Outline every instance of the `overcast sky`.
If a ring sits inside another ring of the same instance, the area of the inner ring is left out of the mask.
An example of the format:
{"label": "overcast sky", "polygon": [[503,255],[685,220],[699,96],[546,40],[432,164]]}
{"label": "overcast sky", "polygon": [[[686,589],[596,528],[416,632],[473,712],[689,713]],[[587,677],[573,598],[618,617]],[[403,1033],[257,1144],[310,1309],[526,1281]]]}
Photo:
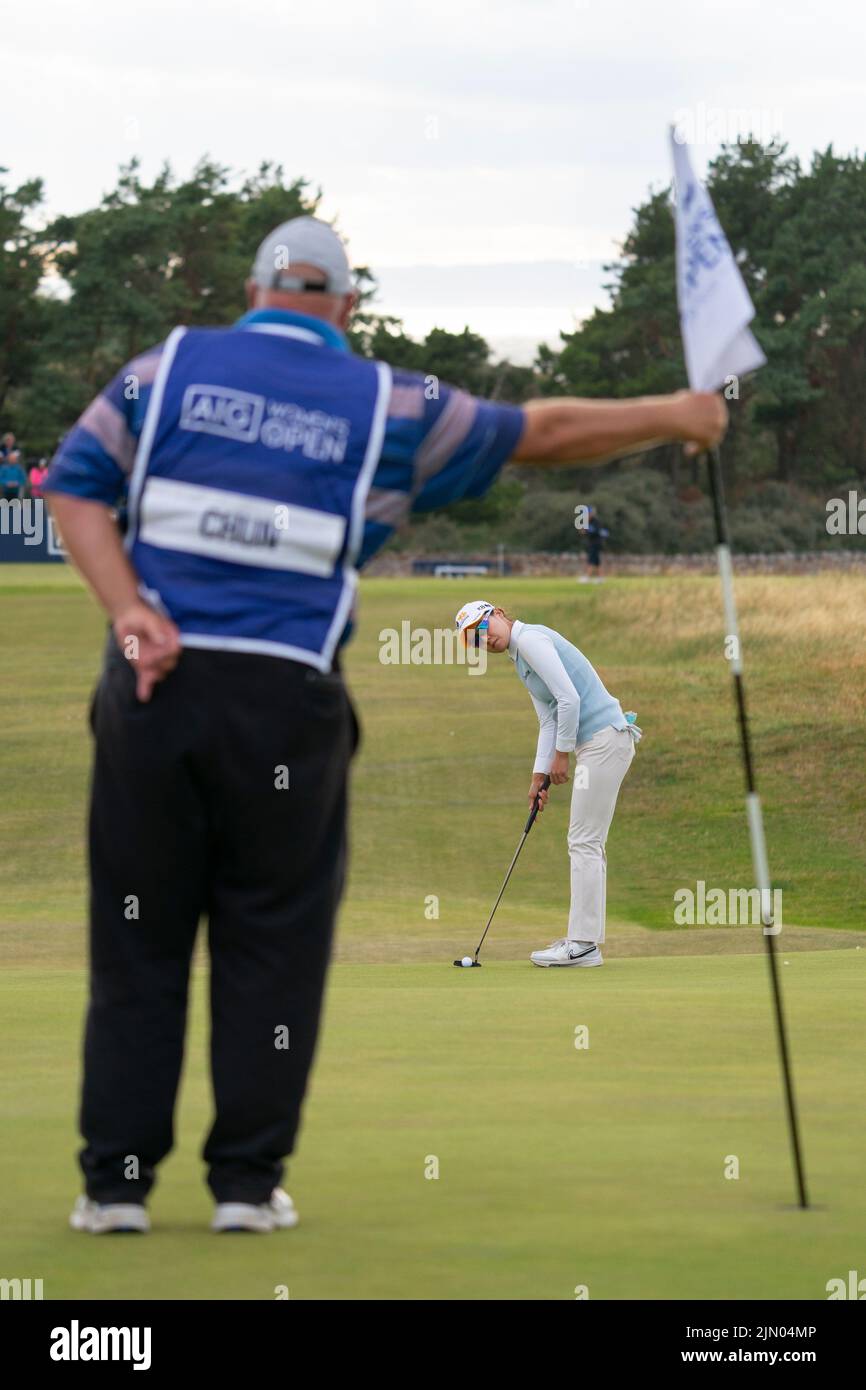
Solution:
{"label": "overcast sky", "polygon": [[118,165],[137,154],[149,179],[166,158],[184,175],[204,152],[242,172],[269,158],[324,189],[322,215],[338,218],[355,263],[369,263],[382,281],[382,309],[399,315],[416,336],[436,325],[458,330],[467,323],[501,350],[526,360],[538,340],[552,341],[603,299],[601,263],[614,256],[635,204],[669,177],[666,129],[672,118],[693,138],[695,165],[701,172],[725,133],[734,138],[748,124],[766,138],[778,133],[803,158],[832,142],[839,153],[856,150],[866,130],[866,18],[859,0],[607,0],[317,0],[211,0],[206,4],[167,0],[136,4],[113,0],[42,0],[3,17],[3,135],[0,158],[12,182],[43,176],[49,211],[76,211],[94,204],[113,185]]}

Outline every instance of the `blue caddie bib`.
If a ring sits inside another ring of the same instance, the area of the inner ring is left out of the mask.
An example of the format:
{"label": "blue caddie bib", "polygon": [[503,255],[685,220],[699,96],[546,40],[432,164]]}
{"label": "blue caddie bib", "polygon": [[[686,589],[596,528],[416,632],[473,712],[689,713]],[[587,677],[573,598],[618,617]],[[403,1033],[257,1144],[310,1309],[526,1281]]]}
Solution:
{"label": "blue caddie bib", "polygon": [[133,564],[153,602],[159,603],[179,627],[184,645],[283,656],[328,671],[351,612],[357,581],[355,562],[362,542],[366,496],[381,453],[391,386],[390,369],[327,345],[309,329],[281,324],[252,323],[230,329],[175,329],[166,342],[149,403],[130,484],[127,544]]}

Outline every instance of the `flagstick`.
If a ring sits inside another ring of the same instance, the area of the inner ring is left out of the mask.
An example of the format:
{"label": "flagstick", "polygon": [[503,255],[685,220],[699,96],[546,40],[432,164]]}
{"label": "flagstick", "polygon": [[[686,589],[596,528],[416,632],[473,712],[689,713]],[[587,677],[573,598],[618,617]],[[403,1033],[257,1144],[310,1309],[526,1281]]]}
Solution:
{"label": "flagstick", "polygon": [[715,448],[707,455],[709,476],[716,531],[718,563],[723,595],[727,636],[735,640],[731,661],[746,787],[746,806],[754,872],[761,899],[762,932],[766,945],[775,1009],[778,1042],[786,1097],[790,1137],[800,1209],[808,1209],[808,1202],[790,1057],[783,1007],[772,914],[772,895],[760,798],[756,790],[742,671],[741,650],[734,591],[731,553],[719,449]]}

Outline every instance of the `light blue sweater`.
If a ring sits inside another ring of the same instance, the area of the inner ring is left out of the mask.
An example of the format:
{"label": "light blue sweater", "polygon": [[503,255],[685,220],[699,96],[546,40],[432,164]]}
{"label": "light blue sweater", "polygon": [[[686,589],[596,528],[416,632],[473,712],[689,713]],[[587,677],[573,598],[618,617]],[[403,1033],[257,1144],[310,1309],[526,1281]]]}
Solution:
{"label": "light blue sweater", "polygon": [[535,771],[548,772],[554,750],[571,752],[576,745],[585,743],[605,727],[623,730],[629,727],[619,701],[608,692],[591,664],[581,651],[560,634],[545,626],[514,621],[508,650],[519,676],[532,698],[540,725]]}

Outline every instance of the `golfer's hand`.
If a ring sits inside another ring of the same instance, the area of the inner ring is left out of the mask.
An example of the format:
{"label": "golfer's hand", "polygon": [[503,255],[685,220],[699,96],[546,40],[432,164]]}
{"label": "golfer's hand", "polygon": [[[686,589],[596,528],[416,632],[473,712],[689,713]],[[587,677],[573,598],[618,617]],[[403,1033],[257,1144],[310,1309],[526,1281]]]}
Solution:
{"label": "golfer's hand", "polygon": [[547,803],[548,797],[548,790],[542,785],[545,778],[545,774],[535,773],[532,778],[528,795],[528,802],[531,811],[534,807],[537,796],[539,804],[539,814],[543,811]]}
{"label": "golfer's hand", "polygon": [[551,766],[549,775],[552,784],[559,785],[566,783],[569,777],[569,753],[561,751],[556,751]]}
{"label": "golfer's hand", "polygon": [[724,400],[715,392],[705,392],[683,391],[676,393],[675,402],[678,423],[677,430],[678,437],[685,445],[685,453],[690,456],[709,449],[720,443],[727,429],[728,413]]}
{"label": "golfer's hand", "polygon": [[113,632],[123,654],[132,664],[136,673],[136,696],[140,702],[148,702],[155,685],[166,677],[177,663],[181,652],[180,633],[172,621],[159,614],[142,601],[131,605],[117,616],[113,623]]}

